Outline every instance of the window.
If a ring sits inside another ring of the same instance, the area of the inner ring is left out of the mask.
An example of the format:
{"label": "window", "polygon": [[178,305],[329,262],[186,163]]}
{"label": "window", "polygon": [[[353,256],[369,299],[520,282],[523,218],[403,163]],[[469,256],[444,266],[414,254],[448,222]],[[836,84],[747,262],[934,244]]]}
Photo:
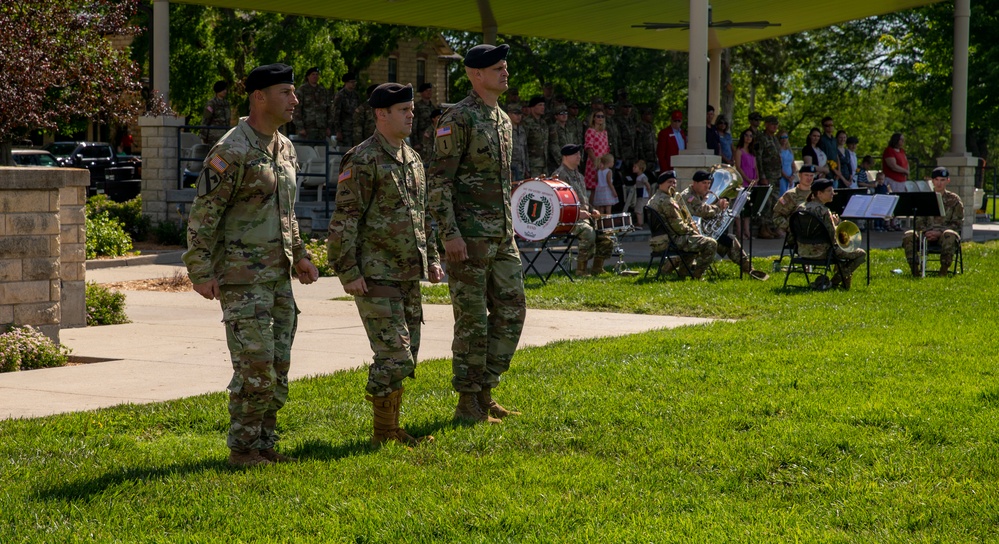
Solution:
{"label": "window", "polygon": [[395,57],[389,57],[388,62],[388,73],[387,78],[388,82],[398,82],[398,59]]}
{"label": "window", "polygon": [[419,88],[426,82],[426,59],[417,59],[416,64],[416,87]]}

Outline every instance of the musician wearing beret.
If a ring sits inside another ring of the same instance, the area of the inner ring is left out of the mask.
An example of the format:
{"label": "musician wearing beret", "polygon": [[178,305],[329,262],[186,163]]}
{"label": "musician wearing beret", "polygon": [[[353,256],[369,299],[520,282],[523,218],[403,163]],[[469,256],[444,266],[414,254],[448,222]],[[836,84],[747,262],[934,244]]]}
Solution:
{"label": "musician wearing beret", "polygon": [[916,217],[913,230],[907,231],[903,237],[903,246],[913,277],[921,277],[921,261],[917,258],[913,258],[913,252],[920,252],[918,236],[921,231],[928,242],[938,242],[941,247],[939,276],[946,277],[961,240],[960,235],[964,218],[964,204],[958,195],[946,189],[950,182],[949,171],[941,166],[932,171],[932,183],[935,192],[941,195],[944,206],[944,216]]}
{"label": "musician wearing beret", "polygon": [[346,153],[341,163],[336,200],[337,206],[329,224],[328,258],[346,292],[354,296],[356,305],[374,353],[373,362],[368,370],[367,399],[373,406],[374,428],[372,444],[376,445],[389,440],[415,445],[424,439],[410,435],[398,425],[404,378],[414,376],[420,341],[421,323],[423,319],[420,280],[441,281],[444,275],[438,259],[427,209],[428,195],[423,165],[416,151],[404,141],[411,134],[414,115],[413,88],[395,83],[385,83],[374,89],[368,100],[376,119],[376,133]]}
{"label": "musician wearing beret", "polygon": [[[826,228],[832,240],[836,240],[836,226],[839,222],[839,217],[834,215],[826,206],[834,198],[833,180],[824,179],[812,182],[810,194],[806,202],[799,208],[811,214],[820,220]],[[849,290],[852,282],[852,275],[855,269],[861,265],[866,257],[866,252],[862,249],[846,250],[837,244],[833,244],[836,261],[836,271],[829,286],[834,288],[840,286],[845,290]],[[830,244],[812,244],[798,243],[798,253],[804,258],[824,258]]]}
{"label": "musician wearing beret", "polygon": [[[677,200],[686,207],[692,216],[708,219],[713,219],[726,210],[729,204],[727,199],[719,199],[713,204],[705,203],[712,183],[712,176],[707,172],[699,170],[694,173],[692,183],[677,196]],[[739,264],[742,271],[751,277],[763,281],[769,280],[769,275],[762,271],[754,270],[747,254],[743,251],[740,242],[728,233],[724,233],[716,239],[718,256],[727,257],[733,262]]]}
{"label": "musician wearing beret", "polygon": [[523,328],[526,310],[521,259],[514,237],[511,203],[511,174],[512,128],[509,117],[498,105],[498,98],[508,87],[507,57],[509,45],[481,45],[470,48],[464,59],[465,70],[473,89],[468,96],[447,110],[437,122],[434,157],[427,168],[431,193],[430,210],[444,240],[450,294],[455,318],[452,367],[452,385],[459,394],[456,419],[474,422],[500,423],[501,418],[516,414],[494,401],[491,391],[499,385],[502,374],[508,370]]}
{"label": "musician wearing beret", "polygon": [[580,215],[571,233],[577,237],[578,243],[578,249],[576,275],[582,277],[588,274],[587,264],[592,255],[593,261],[592,274],[602,273],[604,261],[612,254],[614,245],[609,231],[603,230],[595,230],[594,221],[601,215],[590,203],[588,198],[583,175],[579,172],[578,168],[582,155],[582,146],[578,144],[567,144],[560,149],[561,166],[552,173],[552,177],[568,183],[574,190],[579,200]]}
{"label": "musician wearing beret", "polygon": [[799,170],[799,180],[796,186],[787,190],[778,200],[774,206],[773,211],[773,218],[776,228],[785,232],[789,232],[789,219],[791,215],[800,205],[804,204],[811,193],[811,187],[817,171],[816,165],[804,164]]}
{"label": "musician wearing beret", "polygon": [[[677,181],[675,171],[668,170],[658,175],[658,190],[646,206],[658,212],[674,235],[675,243],[684,252],[696,252],[695,256],[684,256],[684,261],[694,279],[699,280],[712,262],[717,249],[717,241],[700,234],[686,206],[677,201],[675,189]],[[651,237],[649,241],[653,252],[664,251],[668,246],[669,240],[667,234]],[[662,274],[670,273],[680,263],[671,258],[663,265]]]}

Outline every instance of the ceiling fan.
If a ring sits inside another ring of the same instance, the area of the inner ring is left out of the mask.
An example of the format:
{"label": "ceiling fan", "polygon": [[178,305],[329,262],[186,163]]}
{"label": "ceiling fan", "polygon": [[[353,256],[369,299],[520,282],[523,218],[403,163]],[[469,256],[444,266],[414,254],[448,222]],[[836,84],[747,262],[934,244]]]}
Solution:
{"label": "ceiling fan", "polygon": [[[708,28],[715,28],[723,29],[738,28],[761,29],[769,27],[781,26],[780,23],[772,23],[768,21],[758,21],[734,22],[729,20],[721,21],[713,21],[712,16],[712,7],[708,6]],[[643,28],[649,30],[684,29],[689,30],[690,25],[689,21],[682,21],[678,23],[663,23],[647,22],[637,25],[632,25],[632,28]]]}

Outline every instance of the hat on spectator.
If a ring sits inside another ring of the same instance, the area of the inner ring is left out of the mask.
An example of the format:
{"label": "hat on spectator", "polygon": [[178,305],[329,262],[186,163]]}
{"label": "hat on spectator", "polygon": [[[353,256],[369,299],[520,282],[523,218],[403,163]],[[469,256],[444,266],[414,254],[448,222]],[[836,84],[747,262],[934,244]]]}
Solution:
{"label": "hat on spectator", "polygon": [[228,86],[226,82],[222,80],[216,82],[213,86],[213,90],[216,94],[223,91],[227,89]]}
{"label": "hat on spectator", "polygon": [[572,155],[580,152],[583,148],[583,146],[576,144],[565,144],[561,149],[561,155],[564,156]]}
{"label": "hat on spectator", "polygon": [[498,46],[487,44],[482,44],[471,48],[467,52],[464,58],[464,65],[469,68],[482,69],[490,67],[507,58],[510,47],[506,44],[502,44]]}
{"label": "hat on spectator", "polygon": [[309,77],[312,73],[319,73],[319,71],[318,67],[310,67],[306,72],[305,77]]}
{"label": "hat on spectator", "polygon": [[804,164],[799,168],[799,173],[808,173],[815,174],[817,171],[817,167],[812,164]]}
{"label": "hat on spectator", "polygon": [[748,119],[750,121],[759,121],[763,119],[762,115],[758,112],[754,111],[749,114]]}
{"label": "hat on spectator", "polygon": [[931,178],[950,178],[948,169],[941,167],[937,167],[932,171]]}
{"label": "hat on spectator", "polygon": [[774,115],[769,115],[764,118],[764,122],[770,124],[779,124],[778,116]]}
{"label": "hat on spectator", "polygon": [[432,84],[428,82],[425,82],[419,86],[418,91],[419,92],[421,93],[425,91],[433,88]]}
{"label": "hat on spectator", "polygon": [[535,96],[530,99],[528,106],[533,107],[540,103],[544,103],[545,99],[541,96]]}
{"label": "hat on spectator", "polygon": [[857,144],[859,143],[859,139],[857,137],[853,136],[849,136],[846,141],[846,145],[853,144]]}
{"label": "hat on spectator", "polygon": [[350,81],[353,81],[357,79],[355,74],[348,72],[341,77],[341,82],[346,83]]}
{"label": "hat on spectator", "polygon": [[811,193],[817,193],[833,187],[833,180],[825,179],[821,179],[813,182],[811,186]]}
{"label": "hat on spectator", "polygon": [[281,63],[275,63],[254,68],[247,77],[245,88],[248,94],[277,84],[294,84],[294,77],[292,67]]}
{"label": "hat on spectator", "polygon": [[705,181],[711,179],[711,175],[707,172],[702,170],[699,170],[694,173],[692,180],[695,182]]}
{"label": "hat on spectator", "polygon": [[671,121],[682,121],[683,117],[682,112],[679,110],[673,110],[671,114]]}
{"label": "hat on spectator", "polygon": [[517,103],[512,103],[514,104],[510,104],[507,108],[507,114],[512,113],[521,114],[523,113],[521,104]]}
{"label": "hat on spectator", "polygon": [[657,178],[657,183],[660,184],[664,183],[672,179],[676,179],[676,172],[673,170],[668,170],[659,174]]}
{"label": "hat on spectator", "polygon": [[373,108],[388,108],[396,104],[413,101],[414,97],[413,89],[411,84],[403,85],[396,83],[383,83],[375,88],[368,99],[369,105]]}

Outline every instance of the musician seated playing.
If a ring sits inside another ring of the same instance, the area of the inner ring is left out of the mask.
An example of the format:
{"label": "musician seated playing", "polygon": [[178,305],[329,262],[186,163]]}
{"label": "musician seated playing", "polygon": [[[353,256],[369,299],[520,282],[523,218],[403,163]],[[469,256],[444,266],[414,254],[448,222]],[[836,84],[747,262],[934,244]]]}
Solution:
{"label": "musician seated playing", "polygon": [[600,213],[590,205],[583,175],[577,170],[581,159],[582,146],[577,144],[566,144],[561,149],[562,163],[551,176],[567,183],[573,188],[580,203],[578,219],[571,233],[578,239],[578,253],[576,275],[580,277],[587,275],[587,263],[593,255],[592,273],[596,275],[603,272],[604,261],[612,254],[614,245],[609,232],[594,230],[594,221],[600,217]]}
{"label": "musician seated playing", "polygon": [[[836,226],[840,221],[839,216],[831,212],[826,205],[833,200],[834,192],[832,180],[825,179],[812,182],[810,194],[806,202],[799,208],[816,217],[825,225],[831,240],[836,240]],[[845,249],[837,244],[832,244],[836,261],[836,271],[831,282],[830,287],[842,286],[844,290],[849,290],[852,282],[852,275],[855,269],[861,265],[866,257],[866,252],[862,249]],[[802,257],[819,259],[824,258],[829,248],[830,243],[814,244],[798,243],[798,252]]]}
{"label": "musician seated playing", "polygon": [[950,180],[948,169],[937,166],[932,173],[932,182],[934,191],[941,195],[944,205],[944,216],[915,217],[914,230],[906,231],[903,237],[903,245],[907,261],[910,263],[910,269],[914,277],[921,277],[921,263],[918,255],[921,250],[918,237],[920,232],[925,236],[925,240],[930,243],[937,242],[941,247],[939,276],[946,277],[961,240],[959,233],[963,225],[964,213],[963,202],[957,194],[946,190]]}
{"label": "musician seated playing", "polygon": [[787,190],[778,200],[773,209],[773,220],[776,227],[785,232],[789,232],[789,220],[792,213],[797,210],[799,206],[805,203],[811,192],[811,186],[817,172],[816,166],[809,164],[804,164],[799,170],[799,176],[797,185]]}
{"label": "musician seated playing", "polygon": [[[701,217],[702,221],[716,218],[730,206],[727,199],[718,199],[713,205],[706,202],[712,182],[712,176],[707,172],[699,170],[694,173],[692,184],[678,195],[678,199],[687,209],[692,216]],[[723,258],[727,256],[732,262],[739,264],[743,272],[758,280],[765,281],[770,278],[764,271],[754,270],[748,256],[742,249],[740,242],[726,232],[716,239],[717,247],[717,254]]]}

